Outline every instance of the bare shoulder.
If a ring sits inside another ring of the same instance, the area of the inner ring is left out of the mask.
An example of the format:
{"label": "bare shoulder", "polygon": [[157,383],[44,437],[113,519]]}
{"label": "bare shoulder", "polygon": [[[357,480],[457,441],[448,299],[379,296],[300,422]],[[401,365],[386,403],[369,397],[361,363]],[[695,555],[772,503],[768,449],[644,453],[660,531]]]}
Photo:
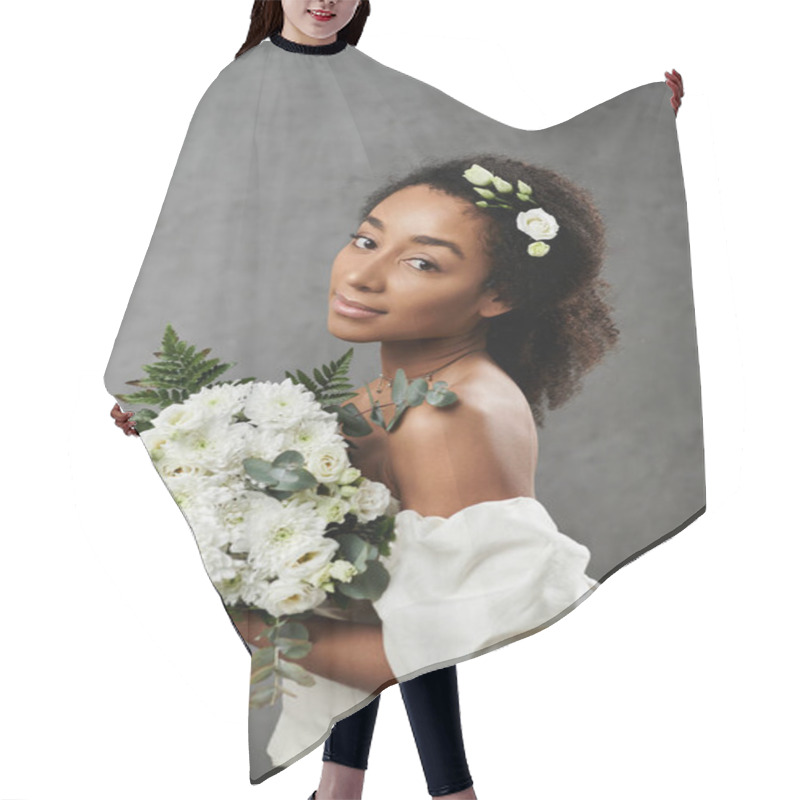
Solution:
{"label": "bare shoulder", "polygon": [[493,394],[490,385],[465,384],[454,383],[451,387],[458,394],[458,401],[450,406],[436,407],[425,404],[405,410],[397,428],[388,435],[390,468],[404,507],[413,508],[421,513],[448,516],[461,508],[480,501],[532,494],[537,451],[536,432],[529,406],[517,388],[518,396],[505,385],[502,394]]}

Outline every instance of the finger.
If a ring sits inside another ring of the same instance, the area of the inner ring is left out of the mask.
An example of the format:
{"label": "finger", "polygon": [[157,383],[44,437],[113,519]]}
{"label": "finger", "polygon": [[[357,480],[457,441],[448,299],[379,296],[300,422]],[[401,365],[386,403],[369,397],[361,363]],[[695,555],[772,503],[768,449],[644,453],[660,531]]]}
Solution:
{"label": "finger", "polygon": [[672,86],[673,84],[677,86],[679,90],[680,95],[683,96],[683,85],[682,78],[678,72],[673,69],[672,73],[664,72],[668,83]]}

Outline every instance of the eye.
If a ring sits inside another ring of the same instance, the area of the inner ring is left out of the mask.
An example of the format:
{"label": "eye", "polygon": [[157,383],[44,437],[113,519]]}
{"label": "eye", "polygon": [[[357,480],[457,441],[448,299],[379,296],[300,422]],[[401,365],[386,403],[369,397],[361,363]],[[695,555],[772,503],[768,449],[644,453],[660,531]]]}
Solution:
{"label": "eye", "polygon": [[[376,243],[369,237],[365,235],[356,233],[350,233],[349,236],[353,244],[360,249],[365,249],[369,250],[377,247]],[[427,266],[427,268],[420,268],[414,267],[415,270],[421,272],[440,271],[439,267],[433,262],[420,258],[415,258],[411,259],[407,259],[408,262],[417,261],[421,262]],[[360,239],[362,239],[371,244],[372,246],[363,247],[355,243]]]}
{"label": "eye", "polygon": [[[355,245],[355,239],[364,239],[371,242],[374,246],[375,242],[365,235],[362,235],[355,233],[348,234]],[[372,249],[370,248],[364,248],[356,245],[360,249]]]}
{"label": "eye", "polygon": [[431,268],[427,269],[420,269],[414,268],[418,271],[424,272],[433,271],[437,271],[439,270],[438,266],[431,262],[424,259],[418,258],[414,258],[412,259],[408,259],[408,261],[418,261],[428,265]]}

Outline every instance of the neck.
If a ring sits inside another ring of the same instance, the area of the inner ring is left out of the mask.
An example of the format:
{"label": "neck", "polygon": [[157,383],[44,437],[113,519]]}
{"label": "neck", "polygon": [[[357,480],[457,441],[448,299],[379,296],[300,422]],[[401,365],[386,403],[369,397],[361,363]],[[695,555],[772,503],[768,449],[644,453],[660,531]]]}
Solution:
{"label": "neck", "polygon": [[[473,331],[462,336],[434,339],[427,339],[392,341],[381,342],[380,356],[382,373],[387,379],[394,380],[397,369],[402,368],[410,381],[441,369],[454,360],[459,359],[453,366],[460,365],[467,353],[474,351],[486,352],[486,331]],[[441,375],[433,374],[432,382],[441,379]]]}

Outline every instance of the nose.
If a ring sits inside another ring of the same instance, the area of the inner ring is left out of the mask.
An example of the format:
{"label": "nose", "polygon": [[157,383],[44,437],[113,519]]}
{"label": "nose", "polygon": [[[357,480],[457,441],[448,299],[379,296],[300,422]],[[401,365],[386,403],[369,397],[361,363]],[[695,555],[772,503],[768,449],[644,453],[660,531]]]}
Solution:
{"label": "nose", "polygon": [[358,257],[349,259],[342,270],[342,276],[351,287],[364,288],[370,291],[379,291],[383,288],[386,263],[383,255],[361,253]]}

